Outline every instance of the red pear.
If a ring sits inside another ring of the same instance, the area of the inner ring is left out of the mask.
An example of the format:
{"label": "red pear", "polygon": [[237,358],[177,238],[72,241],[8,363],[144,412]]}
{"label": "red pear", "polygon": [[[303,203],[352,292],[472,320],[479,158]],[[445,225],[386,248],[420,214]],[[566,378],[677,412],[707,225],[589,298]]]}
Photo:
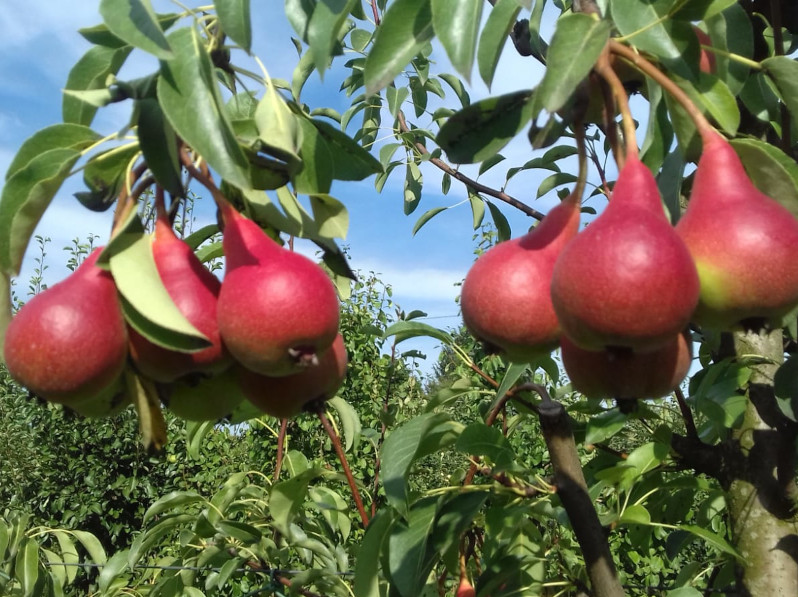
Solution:
{"label": "red pear", "polygon": [[264,375],[275,376],[290,375],[310,366],[331,346],[338,332],[339,308],[337,293],[329,277],[322,268],[308,258],[283,248],[265,234],[259,226],[228,205],[222,208],[224,226],[223,246],[226,259],[226,271],[218,301],[218,322],[223,341],[233,356],[248,369]]}
{"label": "red pear", "polygon": [[555,261],[565,245],[577,234],[579,223],[579,197],[572,194],[549,212],[537,227],[521,237],[497,244],[477,259],[469,271],[463,284],[460,302],[464,321],[469,330],[478,338],[503,350],[511,361],[528,362],[543,353],[548,353],[556,347],[560,334],[560,327],[551,302],[549,288]]}
{"label": "red pear", "polygon": [[12,377],[29,390],[50,401],[69,404],[90,399],[100,394],[120,378],[128,353],[126,326],[112,275],[95,264],[102,249],[98,248],[70,276],[35,296],[18,311],[9,324],[4,343],[4,356],[8,370]]}
{"label": "red pear", "polygon": [[[699,70],[702,72],[709,74],[716,74],[717,70],[715,52],[702,48],[700,49]],[[709,35],[698,27],[694,25],[693,30],[698,40],[699,44],[710,47],[712,46],[712,41]]]}
{"label": "red pear", "polygon": [[599,351],[589,351],[578,347],[565,337],[560,341],[563,364],[575,390],[590,398],[640,399],[661,397],[675,390],[688,373],[692,359],[692,342],[688,333],[681,333],[663,346],[653,351],[640,353],[628,348],[611,348]]}
{"label": "red pear", "polygon": [[784,207],[758,190],[747,176],[739,158],[728,142],[718,134],[712,133],[704,136],[703,152],[698,165],[688,207],[675,228],[695,259],[701,282],[700,304],[695,316],[696,322],[711,328],[726,329],[743,320],[754,319],[779,320],[798,303],[798,220]]}
{"label": "red pear", "polygon": [[130,329],[130,350],[132,359],[141,373],[157,382],[171,382],[190,373],[199,372],[211,373],[220,371],[229,366],[230,360],[222,343],[217,322],[217,299],[221,286],[220,282],[200,261],[189,246],[175,235],[165,212],[161,211],[156,220],[152,246],[153,258],[164,286],[178,309],[195,328],[208,338],[212,345],[199,351],[190,353],[171,350],[154,344],[134,330]]}
{"label": "red pear", "polygon": [[347,366],[347,355],[342,336],[338,334],[330,349],[318,357],[318,364],[309,366],[300,372],[289,376],[277,377],[269,377],[257,374],[251,371],[242,369],[240,373],[240,382],[244,393],[251,402],[265,413],[280,418],[292,417],[300,413],[305,405],[312,401],[329,399],[333,397],[345,378]]}
{"label": "red pear", "polygon": [[455,597],[476,597],[476,590],[471,584],[466,577],[462,577],[456,591]]}
{"label": "red pear", "polygon": [[686,327],[698,301],[699,283],[695,266],[686,246],[675,232],[664,211],[654,177],[644,164],[630,155],[621,171],[605,211],[564,248],[554,267],[551,289],[552,302],[564,334],[580,347],[591,350],[600,350],[606,347],[625,347],[640,351],[655,349],[669,342]]}

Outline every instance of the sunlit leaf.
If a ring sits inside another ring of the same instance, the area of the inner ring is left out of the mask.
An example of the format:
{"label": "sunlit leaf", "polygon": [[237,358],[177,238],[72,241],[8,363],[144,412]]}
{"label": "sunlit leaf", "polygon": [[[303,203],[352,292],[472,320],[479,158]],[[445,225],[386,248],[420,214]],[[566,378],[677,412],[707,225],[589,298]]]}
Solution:
{"label": "sunlit leaf", "polygon": [[167,60],[173,57],[170,45],[161,29],[158,19],[150,5],[149,0],[101,0],[99,9],[105,23],[111,32],[131,45],[142,49],[162,59]]}

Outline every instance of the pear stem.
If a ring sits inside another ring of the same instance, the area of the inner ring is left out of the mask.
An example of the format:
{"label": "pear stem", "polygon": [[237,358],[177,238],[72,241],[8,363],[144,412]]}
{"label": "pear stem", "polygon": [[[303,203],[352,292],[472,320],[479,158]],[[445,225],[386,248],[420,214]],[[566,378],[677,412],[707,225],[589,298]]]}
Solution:
{"label": "pear stem", "polygon": [[[635,125],[629,106],[628,97],[623,84],[611,66],[609,59],[609,51],[605,49],[600,56],[596,64],[595,68],[599,75],[603,77],[610,87],[622,117],[622,123],[624,135],[624,143],[627,157],[637,158],[638,154]],[[619,161],[616,156],[619,170],[623,167],[623,163]]]}
{"label": "pear stem", "polygon": [[165,206],[165,196],[164,189],[159,185],[157,185],[155,193],[155,206],[156,218],[161,219],[168,221],[168,215]]}
{"label": "pear stem", "polygon": [[624,45],[614,40],[609,40],[609,51],[629,61],[637,69],[652,79],[670,94],[684,109],[693,121],[703,140],[709,132],[714,133],[714,129],[689,96],[652,63],[636,52]]}
{"label": "pear stem", "polygon": [[284,418],[281,421],[280,428],[277,440],[277,451],[274,474],[273,475],[273,483],[276,483],[279,479],[282,467],[284,455],[287,430],[288,419]]}
{"label": "pear stem", "polygon": [[574,124],[574,129],[578,161],[578,176],[576,185],[572,195],[580,203],[586,186],[588,171],[588,163],[586,147],[585,132],[583,123],[579,117]]}
{"label": "pear stem", "polygon": [[201,169],[197,168],[184,148],[180,152],[181,162],[192,178],[198,181],[210,191],[213,199],[220,209],[231,206],[229,202],[224,195],[216,185],[211,175],[206,166]]}
{"label": "pear stem", "polygon": [[324,411],[324,406],[320,403],[317,407],[316,412],[331,442],[341,464],[363,524],[365,529],[369,523],[369,519],[367,514],[355,480],[350,468],[338,435],[333,428]]}

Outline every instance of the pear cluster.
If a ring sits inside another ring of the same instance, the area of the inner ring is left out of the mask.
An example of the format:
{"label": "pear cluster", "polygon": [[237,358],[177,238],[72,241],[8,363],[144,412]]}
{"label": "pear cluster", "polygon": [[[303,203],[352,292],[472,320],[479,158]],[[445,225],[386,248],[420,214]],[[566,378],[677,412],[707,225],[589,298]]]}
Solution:
{"label": "pear cluster", "polygon": [[175,235],[164,209],[159,210],[152,239],[152,256],[162,282],[177,309],[207,340],[207,346],[193,352],[181,352],[162,345],[127,322],[112,274],[96,263],[103,249],[96,249],[71,276],[40,293],[20,308],[9,324],[4,343],[4,358],[11,376],[35,395],[67,406],[86,416],[109,416],[130,403],[130,376],[139,376],[174,413],[188,420],[217,420],[230,414],[246,400],[273,417],[297,416],[307,404],[332,398],[342,383],[347,369],[347,354],[339,329],[339,304],[336,291],[327,273],[311,260],[286,249],[266,235],[260,227],[225,203],[221,208],[226,271],[222,282],[202,264],[190,247]]}
{"label": "pear cluster", "polygon": [[780,326],[783,317],[798,305],[798,220],[782,205],[759,191],[752,183],[732,147],[720,134],[707,132],[687,209],[674,228],[666,215],[653,174],[635,157],[629,156],[620,171],[606,210],[577,235],[579,203],[572,195],[551,211],[538,226],[522,237],[498,244],[478,258],[463,283],[461,302],[464,323],[475,336],[505,354],[511,361],[530,362],[560,345],[563,364],[574,388],[589,397],[628,400],[662,396],[673,391],[684,380],[692,360],[692,343],[687,328],[691,324],[718,331],[744,327]]}

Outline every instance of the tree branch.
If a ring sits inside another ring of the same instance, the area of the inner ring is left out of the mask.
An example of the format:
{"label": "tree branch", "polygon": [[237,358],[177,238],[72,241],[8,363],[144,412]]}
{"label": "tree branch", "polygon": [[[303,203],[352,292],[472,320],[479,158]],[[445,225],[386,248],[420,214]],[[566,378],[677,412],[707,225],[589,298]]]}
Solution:
{"label": "tree branch", "polygon": [[339,438],[332,426],[324,411],[323,402],[319,402],[316,408],[316,412],[331,442],[341,464],[363,524],[364,528],[368,526],[369,520],[355,480],[350,468],[344,451]]}
{"label": "tree branch", "polygon": [[[461,182],[476,193],[481,193],[500,200],[514,207],[529,216],[538,220],[542,220],[545,215],[504,192],[486,186],[468,177],[456,170],[439,158],[430,157],[429,161],[441,170]],[[405,134],[413,133],[408,126],[403,112],[399,111],[397,118],[399,125],[400,131]],[[426,156],[431,155],[424,144],[418,141],[413,141],[414,146],[419,153]]]}

